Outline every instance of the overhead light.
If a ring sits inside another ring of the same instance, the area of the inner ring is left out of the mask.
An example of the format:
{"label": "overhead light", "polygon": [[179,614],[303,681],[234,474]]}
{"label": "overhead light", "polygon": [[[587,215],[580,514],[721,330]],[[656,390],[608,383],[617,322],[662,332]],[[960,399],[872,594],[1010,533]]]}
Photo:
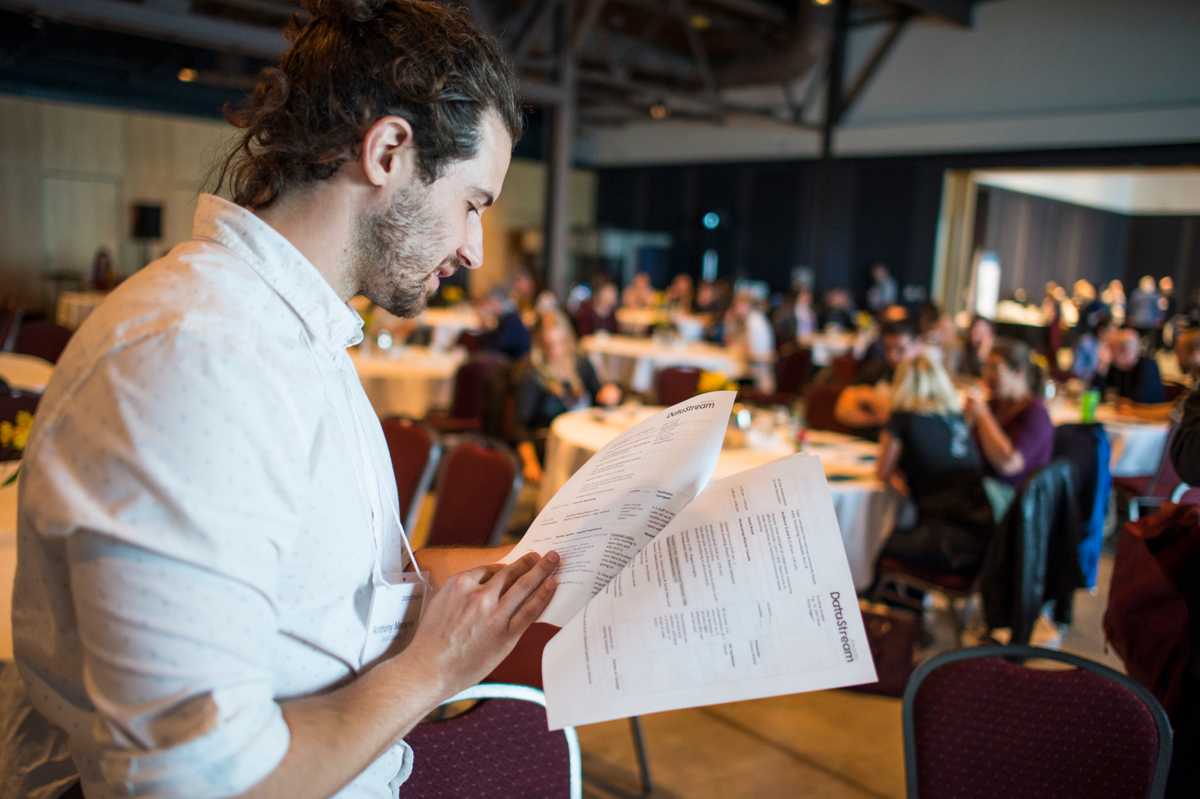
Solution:
{"label": "overhead light", "polygon": [[697,30],[706,30],[710,28],[712,24],[712,20],[709,17],[702,14],[693,14],[689,20],[691,27]]}
{"label": "overhead light", "polygon": [[669,115],[669,110],[665,104],[661,103],[655,103],[648,108],[649,116],[656,121],[660,121],[666,119]]}
{"label": "overhead light", "polygon": [[181,68],[177,75],[179,81],[184,82],[192,82],[196,80],[198,76],[197,70],[190,68]]}
{"label": "overhead light", "polygon": [[821,6],[827,6],[831,4],[832,0],[814,0],[814,4]]}

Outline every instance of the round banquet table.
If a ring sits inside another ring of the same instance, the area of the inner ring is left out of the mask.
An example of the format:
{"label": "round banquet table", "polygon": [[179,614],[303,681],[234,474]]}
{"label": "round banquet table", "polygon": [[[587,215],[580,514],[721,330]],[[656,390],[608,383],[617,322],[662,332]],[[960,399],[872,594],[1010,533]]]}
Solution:
{"label": "round banquet table", "polygon": [[[875,444],[840,434],[821,431],[808,431],[803,452],[820,457],[827,475],[834,506],[856,588],[866,590],[873,580],[875,561],[883,544],[893,527],[903,499],[874,478]],[[586,409],[560,415],[551,426],[547,443],[543,475],[538,494],[538,508],[545,506],[561,486],[596,452],[623,431],[661,409],[653,407],[622,407],[606,411]],[[712,478],[716,480],[794,454],[795,448],[782,437],[769,433],[758,436],[757,447],[723,448]]]}
{"label": "round banquet table", "polygon": [[456,305],[458,306],[426,309],[418,318],[418,323],[431,329],[431,346],[435,349],[449,349],[456,344],[460,335],[466,331],[474,332],[482,329],[482,322],[476,310],[468,304]]}
{"label": "round banquet table", "polygon": [[[1152,475],[1156,473],[1167,442],[1168,422],[1152,422],[1121,414],[1112,405],[1102,404],[1096,410],[1096,420],[1102,424],[1109,438],[1111,450],[1110,471],[1114,477],[1126,477]],[[1079,403],[1072,400],[1060,399],[1050,403],[1048,410],[1055,425],[1079,422],[1081,417]]]}
{"label": "round banquet table", "polygon": [[[0,487],[0,660],[12,661],[11,603],[16,563],[17,511],[18,484]],[[15,470],[19,468],[19,461],[0,462],[0,485],[8,480]]]}
{"label": "round banquet table", "polygon": [[100,291],[64,291],[58,297],[56,312],[56,323],[73,331],[78,328],[92,311],[108,296],[108,292]]}
{"label": "round banquet table", "polygon": [[675,366],[693,366],[709,371],[720,372],[733,379],[744,375],[745,365],[740,355],[730,349],[702,342],[662,343],[651,338],[624,336],[596,335],[583,338],[581,342],[582,351],[587,354],[602,380],[628,387],[637,392],[646,393],[652,391],[655,373],[660,369]]}
{"label": "round banquet table", "polygon": [[617,323],[623,334],[638,336],[643,335],[657,324],[664,323],[672,323],[685,341],[699,341],[703,336],[704,330],[709,320],[703,316],[680,312],[672,312],[665,309],[641,308],[619,308],[616,312]]}
{"label": "round banquet table", "polygon": [[35,393],[43,393],[53,374],[54,368],[53,364],[35,356],[17,353],[0,353],[0,378],[12,388]]}
{"label": "round banquet table", "polygon": [[451,400],[455,372],[465,358],[465,352],[460,349],[441,351],[423,347],[397,347],[386,351],[351,351],[350,355],[363,386],[376,412],[381,416],[399,415],[422,418],[431,410],[448,408]]}

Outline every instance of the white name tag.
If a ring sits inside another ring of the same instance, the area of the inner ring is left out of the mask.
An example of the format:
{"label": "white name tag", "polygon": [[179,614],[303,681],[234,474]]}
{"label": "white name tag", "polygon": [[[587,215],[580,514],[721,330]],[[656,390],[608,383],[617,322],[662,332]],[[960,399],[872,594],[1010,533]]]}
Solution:
{"label": "white name tag", "polygon": [[364,669],[369,667],[379,660],[396,654],[406,647],[414,635],[422,613],[426,584],[416,573],[399,576],[398,582],[386,583],[379,580],[373,581],[367,633],[361,661]]}

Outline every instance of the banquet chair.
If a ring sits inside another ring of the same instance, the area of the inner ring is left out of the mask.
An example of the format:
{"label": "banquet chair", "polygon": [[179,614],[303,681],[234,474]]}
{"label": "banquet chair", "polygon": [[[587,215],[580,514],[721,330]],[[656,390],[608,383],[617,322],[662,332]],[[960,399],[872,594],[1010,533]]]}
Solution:
{"label": "banquet chair", "polygon": [[701,372],[699,368],[687,366],[677,366],[660,369],[656,372],[654,382],[657,405],[671,406],[695,396],[698,391]]}
{"label": "banquet chair", "polygon": [[405,530],[410,533],[415,530],[422,502],[429,488],[441,457],[442,447],[436,436],[428,426],[414,420],[403,417],[386,417],[381,423],[388,446],[397,486],[400,515]]}
{"label": "banquet chair", "polygon": [[493,353],[475,353],[456,369],[451,405],[448,413],[440,412],[430,413],[425,420],[439,433],[477,431],[482,430],[486,409],[488,386],[494,379],[497,372],[511,368],[508,357]]}
{"label": "banquet chair", "polygon": [[1144,506],[1157,506],[1167,501],[1176,502],[1189,490],[1190,486],[1182,481],[1175,469],[1171,456],[1171,445],[1176,429],[1173,425],[1168,428],[1168,433],[1154,474],[1147,475],[1114,477],[1112,481],[1118,500],[1123,506],[1130,521],[1138,521]]}
{"label": "banquet chair", "polygon": [[401,790],[405,799],[447,799],[470,796],[476,799],[509,799],[513,797],[582,797],[582,769],[579,742],[574,728],[548,731],[544,695],[540,690],[521,685],[480,683],[448,699],[441,707],[467,702],[476,703],[460,714],[418,724],[404,738],[413,751],[414,769]]}
{"label": "banquet chair", "polygon": [[805,426],[813,430],[823,430],[854,435],[854,431],[836,420],[835,411],[838,398],[846,385],[839,383],[819,383],[810,386],[805,395]]}
{"label": "banquet chair", "polygon": [[[1173,737],[1165,710],[1145,688],[1120,673],[1092,661],[1070,654],[1027,646],[987,646],[946,652],[919,666],[910,679],[902,702],[907,796],[912,799],[970,796],[974,799],[1078,798],[1107,796],[1159,798],[1164,795]],[[1022,662],[1029,660],[1050,660],[1073,668],[1034,668]]]}
{"label": "banquet chair", "polygon": [[72,331],[48,320],[18,321],[19,326],[13,339],[13,352],[36,356],[52,363],[57,363],[72,336]]}
{"label": "banquet chair", "polygon": [[831,382],[839,384],[848,384],[853,381],[858,371],[859,361],[853,353],[845,353],[834,358],[829,367],[831,378]]}
{"label": "banquet chair", "polygon": [[775,381],[775,390],[769,393],[752,390],[741,391],[740,395],[741,401],[762,405],[791,405],[800,397],[808,384],[812,373],[812,365],[811,350],[786,343],[780,350],[774,365]]}
{"label": "banquet chair", "polygon": [[479,547],[496,545],[504,532],[523,482],[517,459],[510,448],[501,442],[479,436],[464,435],[449,445],[441,460],[436,483],[436,500],[426,546],[456,546]]}
{"label": "banquet chair", "polygon": [[[531,686],[540,690],[543,686],[542,661],[543,652],[552,637],[559,631],[559,627],[539,622],[534,624],[524,633],[511,653],[485,678],[486,682],[511,683]],[[653,793],[653,784],[644,737],[639,716],[629,717],[631,734],[641,788],[640,796],[647,797]]]}

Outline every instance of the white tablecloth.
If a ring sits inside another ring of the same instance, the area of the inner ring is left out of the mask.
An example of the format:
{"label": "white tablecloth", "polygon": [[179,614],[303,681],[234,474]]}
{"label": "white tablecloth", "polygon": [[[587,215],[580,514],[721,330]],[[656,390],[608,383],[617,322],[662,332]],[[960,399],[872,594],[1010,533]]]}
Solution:
{"label": "white tablecloth", "polygon": [[[819,456],[831,480],[830,485],[835,510],[856,587],[864,591],[872,581],[875,561],[886,537],[890,534],[902,501],[899,496],[874,479],[875,444],[835,433],[809,431],[804,451]],[[623,407],[607,412],[580,410],[561,415],[552,424],[547,443],[544,472],[538,495],[538,508],[543,507],[566,481],[597,451],[622,432],[659,409],[643,407],[633,410]],[[795,451],[784,439],[769,439],[763,448],[728,448],[722,451],[713,476],[715,480],[785,457]]]}
{"label": "white tablecloth", "polygon": [[[1109,438],[1111,449],[1110,469],[1114,477],[1125,477],[1151,475],[1156,474],[1167,440],[1168,426],[1167,422],[1147,422],[1120,415],[1111,406],[1102,405],[1097,409],[1096,420],[1102,424]],[[1056,425],[1079,422],[1081,417],[1078,402],[1060,400],[1050,404],[1049,409],[1052,420]]]}
{"label": "white tablecloth", "polygon": [[679,312],[671,312],[665,309],[637,308],[621,308],[616,311],[616,319],[622,333],[637,336],[644,335],[656,324],[669,322],[673,324],[682,338],[688,341],[699,341],[709,320],[703,316]]}
{"label": "white tablecloth", "polygon": [[54,366],[49,362],[37,357],[25,354],[0,352],[0,378],[12,388],[30,392],[43,393],[53,374]]}
{"label": "white tablecloth", "polygon": [[[0,488],[0,660],[12,661],[11,602],[16,563],[17,505],[17,484]],[[0,484],[4,483],[19,466],[19,462],[0,462]]]}
{"label": "white tablecloth", "polygon": [[441,308],[431,308],[424,311],[418,319],[419,324],[432,328],[431,345],[436,349],[449,349],[456,344],[460,335],[465,331],[479,331],[483,325],[475,309],[469,305],[463,305]]}
{"label": "white tablecloth", "polygon": [[739,354],[729,349],[701,342],[660,343],[651,338],[623,336],[598,336],[586,336],[581,342],[582,349],[589,357],[602,380],[631,388],[635,391],[644,393],[652,391],[655,371],[672,366],[693,366],[710,371],[720,372],[731,378],[740,377],[745,371],[745,364]]}
{"label": "white tablecloth", "polygon": [[57,324],[72,330],[77,329],[91,312],[108,296],[108,292],[98,291],[68,291],[60,294],[57,302],[56,317]]}
{"label": "white tablecloth", "polygon": [[404,347],[382,352],[376,351],[369,354],[352,350],[351,356],[363,386],[377,413],[381,416],[400,415],[422,418],[431,410],[448,408],[452,397],[454,374],[466,356],[462,350],[438,351],[422,347]]}

